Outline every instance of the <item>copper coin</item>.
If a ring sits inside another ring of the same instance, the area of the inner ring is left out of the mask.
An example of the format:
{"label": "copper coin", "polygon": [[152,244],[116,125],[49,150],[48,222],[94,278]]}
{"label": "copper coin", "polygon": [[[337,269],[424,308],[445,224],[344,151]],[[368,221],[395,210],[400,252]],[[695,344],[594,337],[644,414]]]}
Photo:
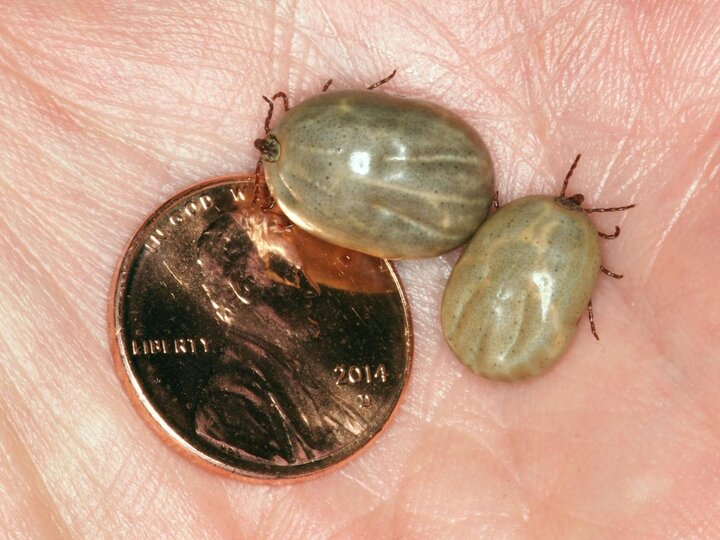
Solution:
{"label": "copper coin", "polygon": [[409,374],[411,359],[411,330],[407,304],[394,269],[387,261],[334,246],[287,225],[285,217],[253,205],[253,180],[246,177],[224,177],[202,183],[170,199],[145,222],[132,240],[118,268],[110,301],[109,328],[111,345],[118,372],[132,400],[161,435],[184,454],[216,470],[255,480],[282,480],[308,476],[346,461],[381,431],[397,405]]}

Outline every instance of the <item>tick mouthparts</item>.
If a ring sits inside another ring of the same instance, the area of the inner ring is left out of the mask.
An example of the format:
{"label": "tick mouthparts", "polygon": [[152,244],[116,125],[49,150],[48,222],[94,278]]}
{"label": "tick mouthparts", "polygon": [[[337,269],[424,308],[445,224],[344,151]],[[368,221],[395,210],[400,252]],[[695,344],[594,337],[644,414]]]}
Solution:
{"label": "tick mouthparts", "polygon": [[584,200],[584,196],[583,195],[578,193],[568,198],[571,201],[579,206],[581,205]]}
{"label": "tick mouthparts", "polygon": [[579,211],[583,211],[581,205],[584,200],[584,196],[579,193],[569,197],[560,196],[555,199],[557,203],[569,209]]}
{"label": "tick mouthparts", "polygon": [[261,152],[264,160],[271,162],[277,161],[279,159],[280,151],[280,147],[276,138],[272,135],[268,135],[265,139],[255,139],[254,144],[255,148]]}

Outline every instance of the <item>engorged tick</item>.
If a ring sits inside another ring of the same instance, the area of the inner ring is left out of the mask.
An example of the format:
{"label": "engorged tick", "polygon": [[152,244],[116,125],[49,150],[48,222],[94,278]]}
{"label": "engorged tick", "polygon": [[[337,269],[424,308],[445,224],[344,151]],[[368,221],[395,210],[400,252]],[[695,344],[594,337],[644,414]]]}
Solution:
{"label": "engorged tick", "polygon": [[[286,93],[278,92],[271,98],[264,97],[269,107],[265,125],[266,136],[254,142],[261,154],[256,173],[258,179],[263,169],[270,194],[290,220],[301,228],[334,244],[384,258],[411,258],[435,256],[457,247],[470,237],[487,216],[494,191],[494,174],[489,152],[477,132],[453,112],[432,103],[371,92],[394,77],[394,73],[364,90],[328,92],[332,80],[323,85],[323,92],[290,109]],[[286,113],[274,127],[270,127],[274,99],[282,98]],[[259,198],[260,182],[257,182],[255,200]]]}
{"label": "engorged tick", "polygon": [[590,297],[599,272],[618,279],[623,277],[601,266],[598,237],[611,240],[620,234],[619,226],[611,235],[599,232],[587,216],[591,213],[620,211],[634,208],[635,204],[610,208],[582,208],[584,197],[580,194],[565,196],[568,183],[580,158],[579,154],[566,176],[559,196],[532,196],[521,198],[502,207],[481,226],[451,273],[442,302],[442,324],[448,343],[460,360],[474,371],[489,378],[507,380],[527,378],[545,372],[557,361],[575,333],[578,320],[587,306],[592,334],[598,339]]}

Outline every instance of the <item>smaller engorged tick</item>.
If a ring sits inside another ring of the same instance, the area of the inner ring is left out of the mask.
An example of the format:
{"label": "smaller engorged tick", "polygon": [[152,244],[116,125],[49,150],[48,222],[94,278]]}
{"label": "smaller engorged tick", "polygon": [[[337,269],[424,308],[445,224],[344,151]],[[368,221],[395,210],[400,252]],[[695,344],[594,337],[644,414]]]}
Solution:
{"label": "smaller engorged tick", "polygon": [[500,208],[495,198],[495,207],[499,210],[479,228],[451,273],[442,302],[442,324],[447,341],[461,362],[477,373],[492,379],[515,380],[538,375],[548,370],[559,358],[575,333],[578,320],[587,307],[592,333],[597,338],[590,296],[600,271],[614,278],[623,278],[601,266],[599,238],[615,239],[621,230],[616,226],[612,234],[600,233],[586,215],[590,213],[620,211],[634,208],[635,204],[611,208],[582,208],[582,194],[565,197],[568,182],[580,158],[579,154],[565,177],[560,196],[530,196],[519,199]]}
{"label": "smaller engorged tick", "polygon": [[[262,157],[255,172],[258,179],[262,169],[271,195],[290,220],[306,231],[334,244],[384,258],[411,258],[435,256],[448,251],[466,242],[487,216],[494,191],[494,174],[489,152],[477,132],[458,115],[436,104],[371,91],[392,78],[393,74],[363,90],[327,92],[332,81],[326,82],[323,92],[290,109],[287,94],[280,92],[266,100],[270,108],[265,123],[266,136],[254,142]],[[273,111],[273,100],[282,98],[286,113],[271,130],[270,123]],[[255,200],[260,196],[257,181]]]}

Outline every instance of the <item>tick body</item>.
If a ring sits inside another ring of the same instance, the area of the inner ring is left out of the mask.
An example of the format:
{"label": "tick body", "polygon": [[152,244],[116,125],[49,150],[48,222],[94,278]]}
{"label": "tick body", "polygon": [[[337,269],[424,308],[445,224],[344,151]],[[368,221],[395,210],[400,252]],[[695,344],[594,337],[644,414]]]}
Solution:
{"label": "tick body", "polygon": [[490,156],[481,138],[465,121],[450,111],[431,103],[362,90],[324,93],[309,99],[288,111],[256,146],[262,150],[264,174],[271,194],[292,222],[326,241],[383,258],[413,258],[437,256],[466,242],[487,216],[494,191],[494,175]]}
{"label": "tick body", "polygon": [[544,196],[531,196],[519,199],[502,207],[484,223],[474,236],[452,272],[444,294],[441,312],[444,333],[452,349],[460,360],[475,372],[491,379],[512,380],[527,378],[547,371],[559,358],[575,334],[578,321],[587,307],[600,270],[608,271],[601,267],[601,257],[598,237],[613,238],[618,235],[601,235],[586,214],[595,211],[612,211],[630,208],[586,209],[581,208],[582,196],[564,197],[570,170],[560,197]]}

